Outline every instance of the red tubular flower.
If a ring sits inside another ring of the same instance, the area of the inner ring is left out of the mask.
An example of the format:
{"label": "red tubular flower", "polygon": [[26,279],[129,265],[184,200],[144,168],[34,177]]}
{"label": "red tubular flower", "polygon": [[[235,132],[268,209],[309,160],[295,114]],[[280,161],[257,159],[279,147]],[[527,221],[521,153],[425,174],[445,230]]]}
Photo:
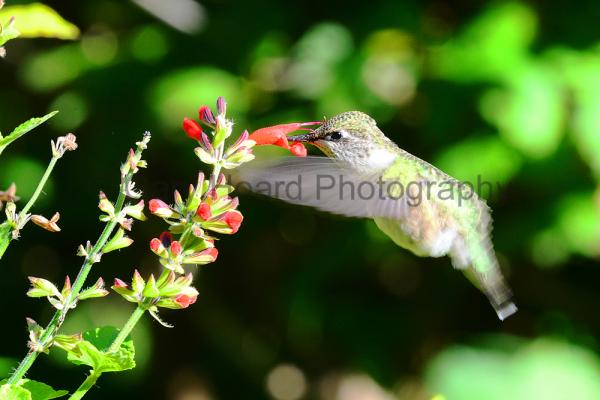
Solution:
{"label": "red tubular flower", "polygon": [[172,218],[177,217],[180,215],[163,201],[159,199],[152,199],[149,203],[149,209],[151,213],[159,217],[164,218]]}
{"label": "red tubular flower", "polygon": [[203,132],[201,126],[195,121],[188,118],[184,118],[183,124],[183,128],[186,133],[189,137],[198,141],[199,141]]}
{"label": "red tubular flower", "polygon": [[161,252],[164,248],[164,247],[160,239],[156,238],[153,238],[150,242],[150,247],[153,252],[157,254]]}
{"label": "red tubular flower", "polygon": [[218,255],[218,251],[216,248],[212,247],[190,255],[185,257],[183,261],[184,263],[204,265],[215,261]]}
{"label": "red tubular flower", "polygon": [[177,241],[173,241],[170,246],[170,250],[171,252],[174,256],[178,256],[182,252],[182,248],[181,244]]}
{"label": "red tubular flower", "polygon": [[306,157],[307,155],[307,150],[305,146],[302,143],[298,142],[294,142],[290,145],[289,149],[292,154],[299,157]]}
{"label": "red tubular flower", "polygon": [[240,212],[236,210],[232,210],[227,212],[224,217],[224,222],[232,229],[232,233],[236,233],[239,229],[243,220],[243,216]]}
{"label": "red tubular flower", "polygon": [[212,215],[211,208],[207,203],[201,203],[197,210],[196,214],[205,221],[211,218]]}
{"label": "red tubular flower", "polygon": [[291,145],[288,143],[287,134],[291,133],[298,130],[306,130],[305,126],[319,124],[322,122],[308,122],[304,123],[296,123],[282,124],[258,129],[249,135],[249,139],[255,141],[257,145],[275,145],[290,150],[292,154],[303,157],[307,155],[307,151],[303,144],[299,142],[296,142]]}
{"label": "red tubular flower", "polygon": [[183,294],[181,294],[176,297],[175,298],[175,302],[181,306],[181,308],[186,308],[195,303],[197,299],[197,296],[190,296]]}

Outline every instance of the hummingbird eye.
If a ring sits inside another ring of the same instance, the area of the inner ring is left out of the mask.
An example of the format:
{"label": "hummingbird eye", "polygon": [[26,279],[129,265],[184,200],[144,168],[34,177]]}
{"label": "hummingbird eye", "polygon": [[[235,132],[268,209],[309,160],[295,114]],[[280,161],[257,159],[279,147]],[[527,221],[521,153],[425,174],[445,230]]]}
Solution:
{"label": "hummingbird eye", "polygon": [[343,136],[341,132],[337,131],[335,132],[333,132],[328,135],[328,139],[334,141],[340,140]]}

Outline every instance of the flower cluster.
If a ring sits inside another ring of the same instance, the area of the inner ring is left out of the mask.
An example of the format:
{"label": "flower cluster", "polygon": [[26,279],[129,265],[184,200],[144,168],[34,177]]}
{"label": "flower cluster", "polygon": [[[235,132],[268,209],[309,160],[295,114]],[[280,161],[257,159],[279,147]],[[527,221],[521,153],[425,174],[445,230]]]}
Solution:
{"label": "flower cluster", "polygon": [[160,307],[175,309],[186,308],[195,302],[198,294],[197,290],[192,286],[192,274],[185,274],[184,265],[204,265],[215,261],[219,253],[215,245],[215,234],[233,234],[238,231],[243,220],[243,215],[238,209],[239,199],[230,195],[235,188],[228,184],[225,176],[220,170],[235,168],[253,159],[252,148],[255,144],[246,130],[231,144],[225,145],[233,132],[233,122],[226,117],[227,104],[223,98],[218,98],[216,116],[208,106],[201,106],[199,110],[199,122],[188,118],[184,119],[183,126],[184,132],[198,143],[195,153],[203,163],[210,165],[213,170],[210,176],[199,173],[197,183],[190,185],[185,198],[179,191],[175,191],[173,203],[169,204],[161,199],[153,199],[149,201],[148,208],[151,213],[163,219],[168,226],[168,230],[150,241],[150,249],[159,259],[164,268],[163,272],[157,280],[152,274],[145,282],[138,272],[134,273],[130,286],[119,278],[114,281],[113,289],[128,301],[136,303],[146,309],[160,322],[164,324],[158,317],[157,312]]}

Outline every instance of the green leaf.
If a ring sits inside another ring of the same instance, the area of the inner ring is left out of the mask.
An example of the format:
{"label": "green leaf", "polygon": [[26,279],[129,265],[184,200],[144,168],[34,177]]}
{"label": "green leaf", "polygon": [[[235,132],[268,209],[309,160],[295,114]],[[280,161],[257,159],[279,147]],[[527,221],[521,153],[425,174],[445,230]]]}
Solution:
{"label": "green leaf", "polygon": [[0,399],[7,400],[32,400],[31,393],[27,390],[16,385],[12,384],[5,384],[0,387]]}
{"label": "green leaf", "polygon": [[[5,400],[20,399],[41,400],[49,400],[65,396],[69,392],[65,390],[55,390],[50,386],[44,383],[28,379],[21,379],[18,384],[14,385],[3,384],[0,388],[0,399]],[[4,383],[8,380],[2,380],[0,384]],[[2,391],[6,389],[6,393]]]}
{"label": "green leaf", "polygon": [[113,327],[102,327],[83,333],[84,341],[78,344],[73,351],[68,352],[68,360],[77,365],[88,365],[97,373],[112,372],[116,372],[135,368],[135,350],[132,339],[128,338],[116,352],[107,352],[110,346],[118,335],[119,331]]}
{"label": "green leaf", "polygon": [[79,29],[73,24],[65,20],[53,9],[41,3],[31,3],[33,4],[8,6],[0,10],[0,22],[5,22],[14,16],[16,28],[20,33],[20,37],[29,38],[44,37],[71,40],[78,38],[80,33]]}
{"label": "green leaf", "polygon": [[58,111],[54,111],[42,117],[32,118],[25,122],[21,124],[16,128],[8,135],[0,139],[0,154],[11,143],[27,133],[37,127],[51,118],[58,113]]}

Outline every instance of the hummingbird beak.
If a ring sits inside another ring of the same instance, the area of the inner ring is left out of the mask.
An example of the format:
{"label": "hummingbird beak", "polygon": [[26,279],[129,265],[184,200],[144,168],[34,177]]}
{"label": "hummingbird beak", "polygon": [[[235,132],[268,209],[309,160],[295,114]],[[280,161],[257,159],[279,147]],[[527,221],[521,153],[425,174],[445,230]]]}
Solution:
{"label": "hummingbird beak", "polygon": [[315,130],[305,134],[290,136],[287,137],[288,141],[295,142],[312,142],[316,141],[320,139],[320,134],[319,132]]}

